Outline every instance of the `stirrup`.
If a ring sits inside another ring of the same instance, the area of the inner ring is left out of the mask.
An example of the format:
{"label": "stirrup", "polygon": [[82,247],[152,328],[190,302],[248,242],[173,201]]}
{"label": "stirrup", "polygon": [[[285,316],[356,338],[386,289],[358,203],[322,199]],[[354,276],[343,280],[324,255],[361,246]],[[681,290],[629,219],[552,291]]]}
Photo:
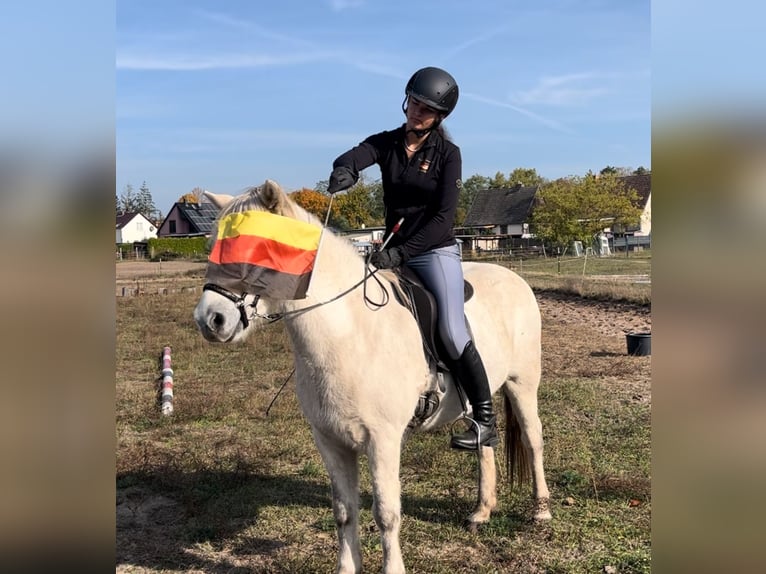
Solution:
{"label": "stirrup", "polygon": [[[482,424],[470,417],[465,416],[464,419],[470,422],[470,426],[465,432],[455,435],[454,433],[451,438],[450,445],[451,449],[466,451],[478,451],[480,447],[494,447],[500,442],[495,424],[495,420],[492,420],[486,425],[487,429],[485,432],[490,438],[482,437]],[[471,442],[469,446],[455,442],[460,441]]]}
{"label": "stirrup", "polygon": [[438,394],[432,391],[425,394],[420,395],[414,416],[422,421],[424,421],[433,415],[438,408],[440,401]]}

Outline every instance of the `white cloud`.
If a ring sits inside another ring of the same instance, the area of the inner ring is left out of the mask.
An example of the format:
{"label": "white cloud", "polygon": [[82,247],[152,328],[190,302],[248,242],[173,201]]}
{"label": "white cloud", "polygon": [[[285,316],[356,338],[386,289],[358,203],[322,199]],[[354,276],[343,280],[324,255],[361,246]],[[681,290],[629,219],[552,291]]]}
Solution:
{"label": "white cloud", "polygon": [[332,10],[338,12],[348,9],[362,6],[364,4],[364,0],[329,0],[329,4]]}
{"label": "white cloud", "polygon": [[293,54],[288,56],[278,56],[250,54],[232,54],[210,55],[186,54],[162,55],[118,54],[116,60],[116,68],[126,70],[198,71],[202,70],[244,68],[271,67],[298,64],[326,59],[328,55],[318,52]]}
{"label": "white cloud", "polygon": [[461,96],[476,101],[499,107],[507,108],[526,116],[550,128],[563,133],[572,133],[571,130],[557,121],[546,118],[528,110],[506,102],[499,101],[476,94],[470,93],[461,93]]}
{"label": "white cloud", "polygon": [[583,105],[610,92],[604,84],[607,80],[607,76],[590,73],[579,73],[557,76],[547,76],[540,78],[537,85],[529,90],[510,93],[510,101],[520,105],[576,106]]}

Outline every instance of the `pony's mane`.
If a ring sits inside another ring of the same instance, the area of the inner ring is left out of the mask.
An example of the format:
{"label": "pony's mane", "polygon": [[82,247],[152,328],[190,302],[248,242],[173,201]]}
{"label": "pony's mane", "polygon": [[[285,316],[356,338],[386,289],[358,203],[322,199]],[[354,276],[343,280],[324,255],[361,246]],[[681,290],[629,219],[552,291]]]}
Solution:
{"label": "pony's mane", "polygon": [[[261,200],[260,193],[263,186],[251,186],[242,193],[234,197],[231,202],[220,211],[216,219],[216,222],[228,214],[241,212],[249,210],[268,210]],[[322,226],[322,222],[313,214],[307,211],[295,202],[287,193],[283,192],[283,197],[293,214],[286,213],[283,215],[302,221]]]}
{"label": "pony's mane", "polygon": [[[249,210],[263,210],[268,211],[262,200],[260,194],[263,186],[251,186],[239,195],[235,196],[230,203],[223,208],[219,213],[216,219],[214,228],[216,227],[219,220],[229,214],[241,212]],[[324,223],[315,215],[309,212],[292,199],[288,194],[283,191],[281,200],[286,204],[287,210],[282,215],[301,221],[324,227]],[[350,242],[332,232],[329,228],[323,228],[325,233],[339,240],[344,245],[344,249],[348,249],[349,255],[358,255],[357,251]]]}

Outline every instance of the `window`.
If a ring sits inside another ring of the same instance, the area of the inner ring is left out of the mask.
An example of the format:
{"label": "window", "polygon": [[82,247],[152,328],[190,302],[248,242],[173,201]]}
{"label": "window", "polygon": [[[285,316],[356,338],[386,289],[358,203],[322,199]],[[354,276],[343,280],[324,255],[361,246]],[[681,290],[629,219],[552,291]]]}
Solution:
{"label": "window", "polygon": [[141,231],[143,231],[143,222],[141,221],[137,221],[136,224],[136,230],[140,232]]}
{"label": "window", "polygon": [[176,221],[174,220],[170,220],[169,223],[169,233],[172,234],[176,233]]}

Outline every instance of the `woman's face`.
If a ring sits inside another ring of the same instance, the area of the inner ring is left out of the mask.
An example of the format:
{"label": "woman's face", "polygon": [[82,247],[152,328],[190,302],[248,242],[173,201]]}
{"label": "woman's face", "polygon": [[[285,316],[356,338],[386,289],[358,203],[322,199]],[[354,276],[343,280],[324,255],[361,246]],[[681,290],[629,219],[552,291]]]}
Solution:
{"label": "woman's face", "polygon": [[440,113],[433,109],[414,97],[410,95],[406,111],[407,123],[407,129],[414,129],[418,130],[427,129],[433,125]]}

